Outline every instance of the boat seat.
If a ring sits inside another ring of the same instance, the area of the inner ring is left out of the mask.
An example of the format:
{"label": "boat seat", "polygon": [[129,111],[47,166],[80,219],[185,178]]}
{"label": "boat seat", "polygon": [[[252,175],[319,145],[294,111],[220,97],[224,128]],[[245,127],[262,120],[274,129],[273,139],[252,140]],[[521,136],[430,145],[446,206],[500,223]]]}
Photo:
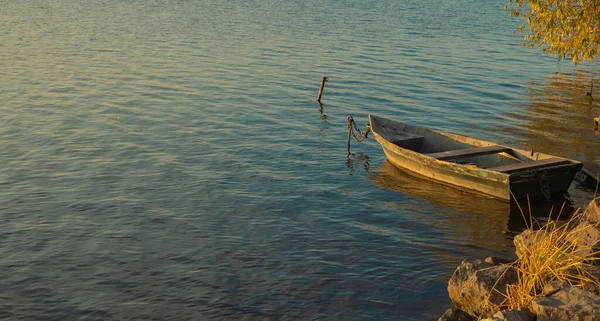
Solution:
{"label": "boat seat", "polygon": [[466,157],[472,157],[511,151],[511,148],[499,145],[492,145],[494,146],[479,147],[463,149],[441,152],[426,154],[426,156],[432,157],[441,160],[449,160],[461,158]]}
{"label": "boat seat", "polygon": [[519,163],[506,165],[489,168],[487,170],[499,172],[508,174],[517,172],[522,171],[541,168],[566,164],[571,163],[568,159],[554,158],[547,158],[549,159]]}

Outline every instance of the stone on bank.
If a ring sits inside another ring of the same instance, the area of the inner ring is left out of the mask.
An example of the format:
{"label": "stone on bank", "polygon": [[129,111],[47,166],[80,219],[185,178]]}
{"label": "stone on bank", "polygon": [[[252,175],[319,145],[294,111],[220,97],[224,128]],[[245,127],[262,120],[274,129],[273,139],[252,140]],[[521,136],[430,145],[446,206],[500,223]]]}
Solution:
{"label": "stone on bank", "polygon": [[[553,281],[545,287],[543,292],[538,295],[527,308],[522,308],[518,310],[508,310],[504,305],[507,285],[516,284],[518,280],[517,270],[510,261],[489,257],[485,261],[477,260],[464,260],[457,268],[448,283],[448,294],[455,307],[447,310],[439,321],[470,321],[474,320],[487,321],[600,321],[600,283],[595,281],[600,281],[600,261],[593,261],[578,267],[590,278],[577,287],[557,281]],[[571,237],[568,241],[578,248],[577,252],[594,253],[600,249],[600,197],[591,203],[573,227]],[[527,230],[513,238],[518,259],[530,252],[533,236],[541,231]]]}
{"label": "stone on bank", "polygon": [[517,274],[516,269],[510,266],[502,265],[496,265],[478,260],[464,260],[455,271],[448,284],[448,290],[449,296],[454,306],[468,313],[473,316],[484,316],[491,315],[502,309],[501,304],[505,301],[506,289],[506,285],[517,283]]}

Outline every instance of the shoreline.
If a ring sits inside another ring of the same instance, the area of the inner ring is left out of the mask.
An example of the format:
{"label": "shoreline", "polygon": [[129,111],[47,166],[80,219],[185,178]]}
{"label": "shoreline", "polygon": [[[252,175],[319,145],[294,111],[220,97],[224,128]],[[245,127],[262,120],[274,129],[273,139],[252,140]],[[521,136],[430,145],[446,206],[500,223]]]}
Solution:
{"label": "shoreline", "polygon": [[563,223],[550,220],[539,226],[531,224],[521,233],[514,237],[516,260],[489,257],[484,260],[476,259],[466,259],[461,262],[448,282],[448,294],[453,305],[440,317],[438,321],[562,321],[575,320],[600,321],[600,198],[594,198],[584,210],[576,213]]}

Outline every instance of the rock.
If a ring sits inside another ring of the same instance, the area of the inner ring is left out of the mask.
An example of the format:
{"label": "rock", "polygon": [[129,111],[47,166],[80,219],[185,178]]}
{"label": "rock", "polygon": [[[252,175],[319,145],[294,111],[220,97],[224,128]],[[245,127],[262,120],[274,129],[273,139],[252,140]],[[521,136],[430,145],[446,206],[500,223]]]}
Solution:
{"label": "rock", "polygon": [[479,321],[535,321],[537,317],[526,308],[522,308],[517,310],[506,310],[500,311],[495,314],[490,318],[483,319]]}
{"label": "rock", "polygon": [[597,199],[592,200],[583,214],[584,216],[590,223],[595,224],[600,224],[600,198],[595,198]]}
{"label": "rock", "polygon": [[587,283],[583,285],[583,289],[590,292],[595,294],[596,295],[600,296],[600,266],[591,266],[585,269],[589,274],[590,278],[594,281],[599,281],[597,282]]}
{"label": "rock", "polygon": [[[584,290],[590,292],[596,295],[600,296],[600,266],[596,265],[589,265],[581,264],[577,268],[573,267],[568,270],[567,273],[574,276],[579,275],[583,276],[582,284],[577,284]],[[557,290],[561,289],[561,283],[556,281],[547,285],[542,293],[542,295],[546,296],[550,295],[544,291],[557,292],[550,290],[553,286],[557,286]]]}
{"label": "rock", "polygon": [[465,260],[458,267],[455,271],[448,284],[448,290],[449,296],[456,307],[474,316],[489,316],[501,310],[501,305],[505,302],[506,286],[517,282],[517,276],[516,269],[510,266],[504,266],[494,265],[478,260],[471,261]]}
{"label": "rock", "polygon": [[558,281],[553,281],[545,286],[541,294],[542,296],[546,297],[558,292],[559,291],[562,289],[562,282]]}
{"label": "rock", "polygon": [[515,236],[513,240],[513,242],[515,246],[515,252],[518,258],[521,258],[524,253],[528,252],[530,247],[531,243],[532,234],[537,232],[533,232],[530,230],[526,230],[521,233]]}
{"label": "rock", "polygon": [[590,253],[598,251],[600,248],[600,227],[596,224],[591,223],[587,220],[583,220],[576,226],[575,226],[571,232],[571,236],[569,240],[578,247],[578,254],[582,255],[586,255]]}
{"label": "rock", "polygon": [[457,308],[449,308],[444,314],[441,318],[438,319],[438,321],[474,321],[477,319],[476,318],[461,310]]}
{"label": "rock", "polygon": [[592,293],[569,285],[565,283],[560,284],[556,281],[551,283],[544,289],[544,293],[549,293],[545,296],[536,298],[532,301],[532,309],[537,317],[537,321],[562,321],[566,320],[573,321],[600,321],[600,297]]}
{"label": "rock", "polygon": [[495,265],[505,264],[512,263],[512,261],[507,259],[490,256],[485,259],[484,262],[487,263]]}
{"label": "rock", "polygon": [[517,310],[507,310],[501,311],[497,313],[493,316],[493,321],[535,321],[536,319],[535,315],[532,312],[525,308],[522,308]]}

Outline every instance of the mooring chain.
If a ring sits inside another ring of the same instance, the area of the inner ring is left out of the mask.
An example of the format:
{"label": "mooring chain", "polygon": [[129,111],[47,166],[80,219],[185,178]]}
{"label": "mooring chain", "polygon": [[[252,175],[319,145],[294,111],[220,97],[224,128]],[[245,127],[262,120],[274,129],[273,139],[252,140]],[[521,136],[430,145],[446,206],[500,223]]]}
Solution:
{"label": "mooring chain", "polygon": [[[368,134],[371,130],[370,126],[368,123],[363,133],[356,124],[352,116],[348,116],[347,121],[348,119],[348,134],[347,147],[348,155],[351,155],[350,148],[351,136],[353,137],[355,141],[360,142],[364,141],[367,138]],[[357,132],[360,137],[360,139],[356,134]]]}
{"label": "mooring chain", "polygon": [[[368,134],[371,130],[370,126],[368,123],[363,133],[356,124],[352,116],[348,116],[347,121],[348,119],[348,124],[349,136],[352,135],[357,142],[361,142],[368,138]],[[357,135],[358,132],[358,137]]]}

